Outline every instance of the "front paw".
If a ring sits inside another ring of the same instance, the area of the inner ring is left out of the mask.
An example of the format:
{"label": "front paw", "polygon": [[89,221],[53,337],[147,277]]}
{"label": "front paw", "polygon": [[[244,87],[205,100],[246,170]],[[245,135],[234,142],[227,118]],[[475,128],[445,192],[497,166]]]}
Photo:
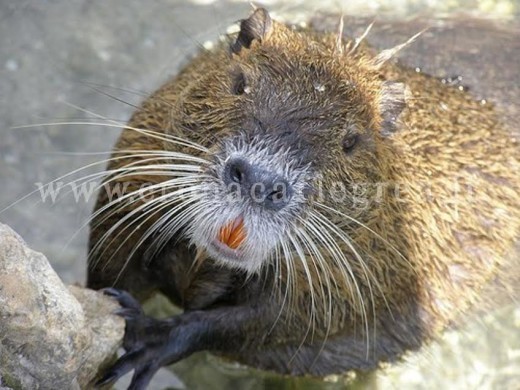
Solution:
{"label": "front paw", "polygon": [[145,389],[156,372],[164,365],[172,363],[177,360],[174,352],[175,348],[171,347],[172,340],[170,336],[175,328],[177,322],[175,318],[167,320],[158,320],[145,315],[138,301],[125,291],[110,288],[102,291],[108,295],[117,300],[121,307],[115,313],[125,318],[126,324],[123,346],[126,351],[95,385],[103,386],[116,381],[124,375],[133,370],[134,372],[129,390]]}

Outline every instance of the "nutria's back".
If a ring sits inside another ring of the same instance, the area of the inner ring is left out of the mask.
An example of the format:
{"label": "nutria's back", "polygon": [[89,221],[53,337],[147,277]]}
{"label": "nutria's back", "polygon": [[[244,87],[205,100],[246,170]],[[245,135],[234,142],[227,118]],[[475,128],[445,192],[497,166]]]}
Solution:
{"label": "nutria's back", "polygon": [[[265,10],[258,10],[241,24],[240,32],[231,43],[200,54],[180,74],[145,101],[123,133],[115,149],[124,156],[111,162],[112,176],[106,187],[111,191],[121,184],[124,194],[118,203],[111,203],[106,191],[100,193],[91,239],[89,285],[96,288],[116,285],[143,299],[157,289],[188,310],[199,310],[219,342],[194,348],[212,350],[258,367],[296,374],[311,373],[321,375],[352,369],[367,369],[417,347],[447,325],[476,300],[481,289],[497,275],[503,258],[520,233],[519,192],[519,145],[497,115],[492,104],[474,100],[469,94],[418,72],[399,67],[390,61],[398,49],[377,53],[365,45],[309,30],[297,31],[272,21]],[[132,199],[146,183],[153,197]],[[221,316],[233,316],[237,324],[220,324]]]}

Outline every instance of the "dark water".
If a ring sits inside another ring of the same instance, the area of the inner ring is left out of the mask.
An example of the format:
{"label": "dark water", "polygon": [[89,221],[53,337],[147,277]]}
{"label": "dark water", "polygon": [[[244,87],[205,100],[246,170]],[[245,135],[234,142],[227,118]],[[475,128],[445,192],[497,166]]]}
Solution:
{"label": "dark water", "polygon": [[[71,194],[67,183],[89,174],[102,171],[102,162],[118,135],[118,128],[83,123],[92,117],[86,110],[106,118],[124,122],[138,102],[170,76],[206,41],[216,39],[233,22],[248,14],[251,8],[247,2],[188,2],[167,0],[144,2],[137,0],[100,1],[78,0],[0,1],[0,211],[0,221],[9,224],[33,247],[46,255],[62,278],[68,282],[83,282],[85,273],[87,231],[85,227],[96,196],[87,185],[83,194]],[[520,98],[520,62],[519,1],[456,1],[428,7],[429,1],[399,1],[391,2],[355,0],[340,7],[337,1],[269,2],[268,7],[289,21],[315,20],[316,25],[329,28],[337,21],[337,17],[316,16],[318,10],[325,14],[368,15],[378,14],[369,42],[383,49],[403,41],[428,23],[432,27],[412,52],[405,52],[403,60],[411,66],[439,76],[461,75],[475,97],[496,102],[510,122],[517,123]],[[520,389],[520,308],[510,303],[470,322],[460,330],[447,332],[441,340],[400,364],[357,382],[359,388],[407,388]],[[331,378],[327,381],[288,379],[247,369],[201,354],[176,365],[173,369],[187,389],[239,389],[315,389],[344,388],[345,378]],[[38,187],[72,171],[95,163],[99,163],[61,180],[63,187],[55,201],[43,200]],[[346,19],[346,31],[357,32],[375,18],[370,16],[363,19]],[[48,125],[15,129],[11,127],[38,123]],[[479,19],[493,17],[487,21],[473,21],[476,14]],[[162,382],[172,379],[163,373]],[[154,388],[167,387],[156,382]],[[422,15],[417,21],[411,16]]]}

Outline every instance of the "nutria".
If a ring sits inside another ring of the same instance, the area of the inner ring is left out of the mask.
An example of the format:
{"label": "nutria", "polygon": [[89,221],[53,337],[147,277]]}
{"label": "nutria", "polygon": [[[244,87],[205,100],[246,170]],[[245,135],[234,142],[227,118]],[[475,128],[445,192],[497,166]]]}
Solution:
{"label": "nutria", "polygon": [[[321,33],[308,29],[293,28],[272,20],[265,9],[257,9],[226,42],[199,54],[178,75],[149,97],[134,114],[116,145],[93,218],[90,246],[88,285],[93,288],[116,287],[105,291],[120,301],[127,324],[124,345],[126,352],[98,383],[109,383],[135,368],[131,389],[144,388],[157,369],[203,349],[249,365],[286,374],[321,376],[353,370],[372,370],[381,362],[394,361],[407,351],[415,350],[439,333],[477,300],[480,291],[498,274],[503,257],[520,233],[519,144],[503,126],[491,104],[483,104],[459,89],[389,61],[395,53],[414,41],[377,53],[359,40],[342,40],[341,33]],[[184,313],[162,321],[144,315],[138,304],[159,290],[184,309]]]}

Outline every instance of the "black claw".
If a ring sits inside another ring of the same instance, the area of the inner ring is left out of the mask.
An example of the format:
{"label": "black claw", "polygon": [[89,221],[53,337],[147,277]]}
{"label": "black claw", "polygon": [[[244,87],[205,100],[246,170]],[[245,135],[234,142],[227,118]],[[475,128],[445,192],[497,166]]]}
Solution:
{"label": "black claw", "polygon": [[112,312],[115,314],[122,317],[126,320],[131,320],[141,315],[143,311],[130,308],[120,308]]}
{"label": "black claw", "polygon": [[148,365],[137,369],[133,376],[132,380],[129,386],[128,390],[145,390],[155,373],[157,372],[158,368],[150,364]]}
{"label": "black claw", "polygon": [[120,294],[121,296],[122,291],[115,288],[109,287],[108,288],[104,288],[100,290],[102,293],[108,296],[117,297],[115,298],[119,297]]}
{"label": "black claw", "polygon": [[110,372],[109,372],[106,374],[94,384],[94,387],[97,388],[104,386],[116,381],[117,379],[116,375],[114,373]]}
{"label": "black claw", "polygon": [[116,381],[123,376],[135,368],[138,364],[143,355],[143,351],[139,350],[135,350],[122,355],[109,371],[98,383],[107,384]]}
{"label": "black claw", "polygon": [[132,309],[139,315],[143,313],[140,303],[129,293],[125,291],[112,288],[106,288],[101,290],[105,295],[112,297],[117,300],[120,305],[124,308]]}

